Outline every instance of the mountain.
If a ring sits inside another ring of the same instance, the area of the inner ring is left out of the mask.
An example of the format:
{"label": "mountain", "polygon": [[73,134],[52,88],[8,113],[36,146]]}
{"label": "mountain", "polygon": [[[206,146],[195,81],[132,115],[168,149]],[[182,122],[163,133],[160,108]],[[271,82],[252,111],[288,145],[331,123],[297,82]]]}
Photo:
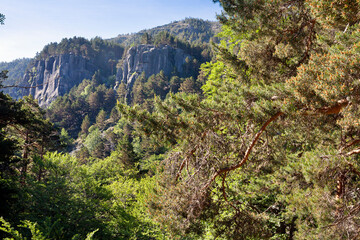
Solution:
{"label": "mountain", "polygon": [[119,45],[99,38],[95,38],[90,41],[84,38],[75,37],[69,39],[65,38],[59,43],[51,43],[45,46],[43,50],[30,62],[22,79],[18,84],[29,89],[24,90],[20,93],[22,96],[31,94],[34,98],[38,100],[40,106],[46,107],[59,96],[62,96],[75,86],[79,84],[85,79],[89,79],[94,75],[97,70],[102,70],[103,76],[107,76],[115,72],[114,62],[116,62],[122,57],[124,48]]}
{"label": "mountain", "polygon": [[[219,30],[219,23],[190,18],[128,35],[120,35],[116,38],[105,40],[98,37],[90,40],[81,37],[65,38],[59,43],[51,43],[45,46],[41,52],[32,60],[17,61],[19,65],[14,63],[14,67],[10,68],[8,83],[14,83],[27,89],[7,90],[15,99],[30,94],[34,96],[42,107],[47,107],[59,96],[66,94],[70,89],[79,84],[85,79],[91,79],[95,72],[100,71],[99,83],[108,83],[106,87],[114,87],[117,80],[117,86],[122,82],[126,83],[128,94],[132,89],[132,84],[143,71],[146,77],[159,73],[163,71],[167,77],[176,76],[182,77],[197,76],[200,64],[211,60],[212,53],[209,41],[216,40],[214,36]],[[24,75],[20,80],[19,74]],[[18,71],[15,77],[14,71]]]}
{"label": "mountain", "polygon": [[192,43],[199,44],[208,43],[212,40],[217,41],[217,40],[214,36],[220,32],[221,28],[220,23],[212,21],[208,21],[200,19],[192,18],[186,18],[185,20],[179,21],[175,21],[171,23],[153,28],[143,30],[137,33],[127,34],[121,34],[116,37],[108,40],[121,44],[125,46],[129,46],[133,44],[140,44],[143,36],[146,32],[149,36],[153,37],[162,32],[167,32],[181,40]]}

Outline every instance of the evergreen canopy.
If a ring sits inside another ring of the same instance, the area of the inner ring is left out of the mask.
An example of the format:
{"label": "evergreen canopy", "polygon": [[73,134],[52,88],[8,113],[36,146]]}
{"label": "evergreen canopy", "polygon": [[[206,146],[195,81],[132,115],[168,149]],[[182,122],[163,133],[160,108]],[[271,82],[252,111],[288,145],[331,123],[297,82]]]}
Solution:
{"label": "evergreen canopy", "polygon": [[270,238],[299,239],[356,239],[360,230],[359,213],[360,206],[359,179],[359,118],[360,36],[359,19],[360,1],[270,0],[218,0],[225,11],[218,17],[223,26],[221,44],[215,45],[218,60],[203,65],[200,76],[207,82],[202,88],[205,98],[194,95],[176,94],[163,102],[158,99],[153,114],[138,109],[120,106],[121,111],[139,122],[146,134],[150,134],[172,146],[165,162],[158,194],[152,201],[152,212],[176,234],[189,233],[229,239],[266,239]]}

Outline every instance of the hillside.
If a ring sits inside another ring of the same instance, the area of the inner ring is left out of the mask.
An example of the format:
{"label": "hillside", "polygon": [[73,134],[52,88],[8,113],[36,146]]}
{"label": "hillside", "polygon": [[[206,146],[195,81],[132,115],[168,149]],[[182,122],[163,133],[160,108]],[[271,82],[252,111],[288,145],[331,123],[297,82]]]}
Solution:
{"label": "hillside", "polygon": [[[3,83],[4,87],[5,86],[19,85],[22,81],[24,75],[28,66],[31,61],[32,60],[28,58],[24,58],[22,59],[17,59],[13,61],[9,62],[0,62],[0,71],[5,70],[9,71],[8,72],[8,77]],[[13,98],[17,98],[22,95],[22,89],[16,88],[6,88],[5,87],[4,92],[8,94]]]}
{"label": "hillside", "polygon": [[45,107],[49,106],[56,98],[69,92],[71,88],[79,84],[85,79],[89,79],[99,70],[102,74],[102,78],[107,78],[115,73],[115,68],[116,64],[122,57],[124,49],[120,45],[97,38],[89,40],[82,38],[75,37],[68,39],[64,39],[59,43],[52,43],[45,46],[28,68],[31,69],[25,73],[22,83],[30,87],[26,95],[30,94],[39,101],[40,106]]}
{"label": "hillside", "polygon": [[199,44],[208,43],[212,40],[216,41],[215,35],[220,32],[221,28],[219,23],[217,22],[206,21],[201,19],[191,18],[184,19],[186,20],[177,21],[161,26],[149,29],[143,30],[137,33],[127,34],[121,34],[116,37],[108,40],[121,44],[125,46],[129,46],[133,44],[141,44],[142,36],[146,33],[153,37],[157,34],[164,31],[167,32],[181,40],[194,44]]}
{"label": "hillside", "polygon": [[[102,82],[108,82],[110,87],[115,87],[115,81],[122,82],[124,69],[123,63],[126,62],[127,54],[130,45],[135,46],[142,44],[144,40],[144,34],[147,33],[148,38],[146,44],[154,45],[154,49],[160,49],[167,45],[174,50],[158,52],[157,60],[163,59],[155,65],[155,63],[146,68],[139,66],[145,64],[140,58],[136,61],[137,77],[144,71],[147,77],[164,70],[167,76],[171,78],[174,62],[176,58],[176,69],[181,71],[177,73],[180,77],[197,76],[200,64],[211,60],[212,56],[211,49],[209,42],[219,30],[219,23],[189,18],[184,20],[146,30],[133,34],[119,36],[113,39],[105,40],[97,37],[90,40],[80,37],[66,38],[58,43],[49,43],[40,51],[34,59],[30,60],[15,61],[10,64],[3,63],[4,67],[10,66],[9,71],[9,78],[4,82],[8,84],[15,83],[20,86],[34,88],[23,89],[9,88],[4,91],[17,99],[32,93],[42,107],[49,106],[52,101],[68,92],[71,88],[79,84],[83,79],[89,79],[96,71],[100,71]],[[169,55],[182,52],[182,55],[188,57],[187,67],[183,69],[181,65],[185,63],[185,59],[179,59]],[[196,62],[191,67],[189,60]],[[132,91],[130,86],[127,91]],[[154,70],[150,68],[154,65]]]}

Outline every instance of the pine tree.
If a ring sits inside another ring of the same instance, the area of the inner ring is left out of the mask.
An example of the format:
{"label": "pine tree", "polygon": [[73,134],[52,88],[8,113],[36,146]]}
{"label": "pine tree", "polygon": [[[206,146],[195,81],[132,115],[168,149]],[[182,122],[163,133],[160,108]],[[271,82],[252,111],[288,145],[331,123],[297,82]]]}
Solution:
{"label": "pine tree", "polygon": [[125,103],[125,99],[127,94],[126,86],[124,82],[122,81],[119,86],[117,90],[116,90],[118,97],[120,103]]}
{"label": "pine tree", "polygon": [[142,34],[141,39],[141,43],[144,44],[152,44],[153,42],[152,36],[148,33],[146,32]]}
{"label": "pine tree", "polygon": [[113,107],[115,106],[116,102],[116,95],[115,95],[116,93],[114,89],[108,89],[105,91],[104,102],[104,109],[108,112],[110,112]]}
{"label": "pine tree", "polygon": [[116,105],[111,111],[110,116],[110,120],[115,123],[120,119],[120,114],[118,109]]}
{"label": "pine tree", "polygon": [[86,115],[81,125],[81,133],[83,134],[87,134],[88,132],[88,130],[91,125],[90,120],[88,115]]}
{"label": "pine tree", "polygon": [[99,109],[101,105],[101,97],[98,91],[94,91],[96,92],[93,92],[89,95],[88,100],[89,105],[92,111],[95,111]]}
{"label": "pine tree", "polygon": [[[143,73],[136,79],[132,88],[132,97],[131,99],[127,99],[128,101],[130,100],[135,104],[140,104],[144,103],[148,93],[147,93],[144,85],[146,80],[145,78],[145,74]],[[130,103],[129,101],[128,103]]]}
{"label": "pine tree", "polygon": [[96,126],[101,130],[103,130],[106,124],[105,122],[106,118],[106,112],[102,109],[101,109],[98,114],[96,118]]}
{"label": "pine tree", "polygon": [[218,17],[223,25],[222,40],[215,48],[217,52],[217,61],[203,65],[201,77],[206,83],[202,88],[206,99],[193,95],[177,94],[163,102],[156,100],[155,111],[151,114],[136,108],[120,107],[122,113],[140,123],[145,134],[153,134],[159,141],[173,146],[166,159],[157,194],[150,202],[152,214],[175,234],[182,235],[186,232],[226,239],[290,239],[357,238],[360,224],[356,217],[358,213],[360,195],[356,191],[359,168],[357,162],[358,148],[359,90],[356,83],[359,73],[359,1],[243,1],[219,0],[224,12]]}

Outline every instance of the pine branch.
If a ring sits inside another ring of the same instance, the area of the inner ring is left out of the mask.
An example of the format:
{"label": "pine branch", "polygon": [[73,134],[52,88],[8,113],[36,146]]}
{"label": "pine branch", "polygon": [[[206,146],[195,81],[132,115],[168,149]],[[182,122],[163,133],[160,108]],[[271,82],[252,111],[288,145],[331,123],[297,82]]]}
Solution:
{"label": "pine branch", "polygon": [[300,115],[326,115],[337,114],[345,107],[351,104],[347,99],[342,99],[338,101],[337,102],[337,103],[329,107],[325,107],[314,109],[316,110],[305,111]]}
{"label": "pine branch", "polygon": [[[278,112],[278,113],[271,117],[261,128],[255,136],[251,143],[247,149],[243,158],[238,164],[218,170],[211,178],[210,181],[201,189],[203,190],[207,189],[210,185],[219,175],[225,174],[233,170],[237,169],[241,167],[246,163],[253,148],[259,139],[261,135],[265,130],[270,123],[274,121],[279,117],[285,113],[282,112]],[[350,103],[347,99],[343,99],[341,100],[340,100],[334,105],[330,107],[319,108],[313,111],[309,114],[308,112],[302,113],[302,115],[317,115],[318,114],[323,115],[338,114],[342,109],[343,108],[349,105]],[[354,154],[360,153],[360,149],[356,149],[344,155],[347,156]]]}
{"label": "pine branch", "polygon": [[343,155],[346,156],[350,156],[355,154],[359,154],[360,152],[360,148],[353,150]]}
{"label": "pine branch", "polygon": [[274,121],[279,117],[285,113],[281,112],[278,112],[267,121],[261,128],[255,136],[251,143],[247,149],[245,153],[245,155],[241,161],[237,164],[236,165],[221,169],[214,174],[210,180],[203,188],[203,190],[208,188],[213,181],[220,175],[222,174],[226,174],[228,172],[239,168],[245,164],[248,159],[251,152],[256,143],[269,124]]}
{"label": "pine branch", "polygon": [[349,142],[344,146],[340,149],[340,153],[342,153],[343,150],[348,148],[356,144],[360,143],[360,139],[355,139],[357,140],[354,140],[350,142]]}
{"label": "pine branch", "polygon": [[228,200],[225,189],[225,184],[227,172],[226,171],[222,177],[223,178],[222,183],[222,188],[223,196],[226,202],[232,207],[239,213],[240,213],[240,212],[239,208],[234,205],[233,203]]}

